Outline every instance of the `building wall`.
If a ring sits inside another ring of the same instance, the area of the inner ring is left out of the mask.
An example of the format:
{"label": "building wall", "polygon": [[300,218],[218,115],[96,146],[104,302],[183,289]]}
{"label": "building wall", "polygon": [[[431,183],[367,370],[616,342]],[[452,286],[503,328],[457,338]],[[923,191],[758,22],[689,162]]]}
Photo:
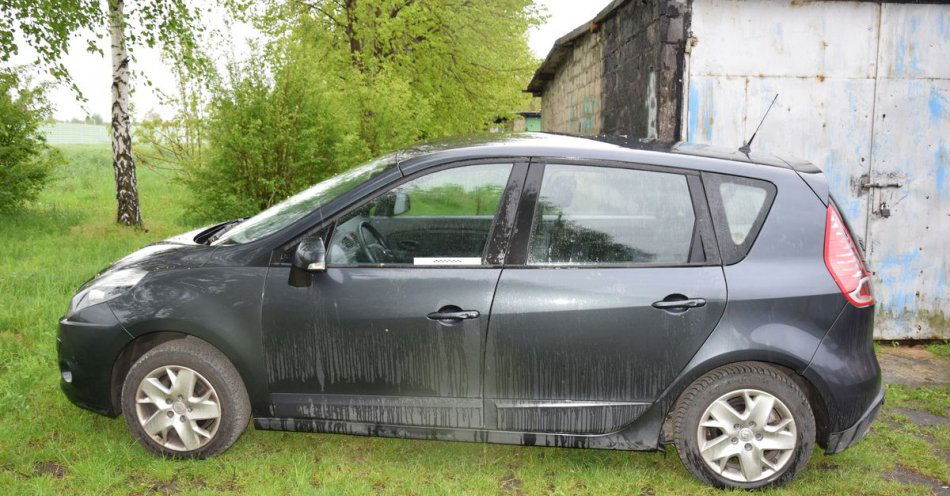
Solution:
{"label": "building wall", "polygon": [[[737,148],[751,135],[775,93],[780,96],[752,146],[755,150],[804,158],[824,168],[833,194],[857,232],[865,241],[868,261],[876,276],[877,312],[876,337],[889,339],[950,338],[950,285],[950,182],[950,5],[831,1],[815,2],[759,0],[694,0],[690,23],[695,44],[688,56],[686,138],[691,141]],[[867,188],[868,183],[884,186]]]}
{"label": "building wall", "polygon": [[682,85],[682,46],[686,39],[687,16],[685,2],[646,1],[642,2],[628,2],[617,9],[614,15],[604,21],[602,28],[604,49],[603,132],[607,134],[674,140],[679,136],[679,119]]}
{"label": "building wall", "polygon": [[578,39],[542,92],[542,129],[583,135],[608,134],[673,141],[678,139],[738,148],[751,135],[776,93],[778,102],[756,138],[753,150],[806,159],[823,168],[834,196],[865,245],[867,258],[876,280],[878,339],[950,338],[950,142],[950,4],[920,4],[865,1],[737,0],[615,0],[612,13]]}
{"label": "building wall", "polygon": [[680,123],[683,64],[682,54],[688,23],[686,0],[642,0],[623,3],[608,17],[599,24],[592,24],[589,32],[575,40],[571,51],[558,67],[553,78],[545,87],[542,100],[542,130],[584,135],[610,134],[673,140],[680,134]]}
{"label": "building wall", "polygon": [[547,83],[542,100],[541,126],[544,131],[588,135],[600,134],[602,127],[602,93],[603,39],[600,32],[588,34],[578,39],[567,59],[560,65],[553,79]]}

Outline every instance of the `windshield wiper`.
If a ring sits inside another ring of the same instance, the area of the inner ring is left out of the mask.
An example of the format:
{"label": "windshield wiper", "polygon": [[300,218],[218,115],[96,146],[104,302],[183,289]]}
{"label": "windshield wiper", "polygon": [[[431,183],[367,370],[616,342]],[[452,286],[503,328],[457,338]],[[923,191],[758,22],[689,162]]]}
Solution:
{"label": "windshield wiper", "polygon": [[215,228],[213,228],[212,233],[205,239],[203,244],[209,245],[218,239],[224,234],[234,227],[238,224],[247,219],[245,218],[238,218],[221,224]]}

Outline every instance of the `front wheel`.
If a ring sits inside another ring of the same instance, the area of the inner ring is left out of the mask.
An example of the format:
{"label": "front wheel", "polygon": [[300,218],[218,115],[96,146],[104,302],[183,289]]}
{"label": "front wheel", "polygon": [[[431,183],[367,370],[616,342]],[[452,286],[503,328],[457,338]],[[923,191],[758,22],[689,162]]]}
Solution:
{"label": "front wheel", "polygon": [[673,415],[676,448],[682,461],[688,470],[700,480],[717,487],[751,489],[781,486],[792,480],[807,463],[815,442],[815,420],[806,396],[794,381],[779,370],[766,364],[747,362],[720,367],[697,380],[679,397]]}
{"label": "front wheel", "polygon": [[202,458],[219,454],[231,446],[247,427],[250,417],[250,404],[243,382],[235,368],[221,352],[205,342],[194,338],[186,338],[166,342],[148,351],[133,364],[126,376],[121,393],[122,408],[129,430],[145,448],[157,455],[178,458]]}

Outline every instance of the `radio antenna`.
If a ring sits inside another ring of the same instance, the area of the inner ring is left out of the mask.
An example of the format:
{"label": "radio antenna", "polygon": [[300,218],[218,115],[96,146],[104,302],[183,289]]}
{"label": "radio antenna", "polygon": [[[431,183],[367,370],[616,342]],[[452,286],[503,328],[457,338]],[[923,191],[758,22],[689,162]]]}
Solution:
{"label": "radio antenna", "polygon": [[751,151],[751,145],[757,133],[761,127],[768,115],[778,96],[777,92],[770,104],[759,124],[752,135],[746,143],[738,149],[741,153],[748,155]]}

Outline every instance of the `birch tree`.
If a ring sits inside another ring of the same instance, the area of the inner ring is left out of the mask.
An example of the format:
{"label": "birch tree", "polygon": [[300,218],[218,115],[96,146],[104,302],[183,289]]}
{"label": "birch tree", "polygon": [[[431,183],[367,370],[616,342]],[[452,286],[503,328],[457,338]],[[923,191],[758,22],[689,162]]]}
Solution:
{"label": "birch tree", "polygon": [[83,98],[63,61],[73,40],[84,40],[88,51],[104,55],[102,45],[107,38],[112,63],[111,106],[113,165],[116,185],[117,222],[131,226],[140,226],[142,222],[132,150],[130,106],[131,51],[137,46],[161,47],[171,60],[191,70],[206,70],[210,65],[197,49],[196,39],[202,30],[199,20],[202,11],[183,0],[46,0],[3,0],[0,4],[0,62],[7,62],[19,52],[18,39],[33,49],[37,55],[36,63],[46,68],[53,77],[71,86],[79,98]]}
{"label": "birch tree", "polygon": [[129,110],[129,60],[125,32],[124,0],[109,0],[109,26],[111,45],[112,77],[112,103],[111,114],[113,165],[116,187],[117,211],[117,222],[127,225],[141,225],[142,219],[138,196],[135,166],[131,152],[132,145]]}

